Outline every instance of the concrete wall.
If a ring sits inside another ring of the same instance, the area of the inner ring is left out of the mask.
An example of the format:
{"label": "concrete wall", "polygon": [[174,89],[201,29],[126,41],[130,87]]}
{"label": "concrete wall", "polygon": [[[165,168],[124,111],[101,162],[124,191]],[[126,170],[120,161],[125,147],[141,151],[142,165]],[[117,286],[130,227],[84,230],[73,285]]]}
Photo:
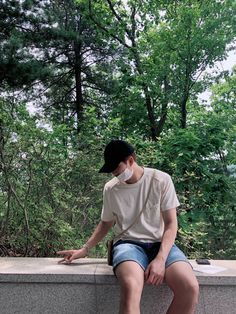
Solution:
{"label": "concrete wall", "polygon": [[[69,265],[58,264],[58,258],[0,258],[0,314],[24,314],[28,313],[33,314],[54,314],[58,313],[63,314],[92,314],[96,313],[103,314],[118,313],[119,297],[119,287],[116,279],[112,271],[111,267],[107,266],[105,259],[84,259],[78,260]],[[211,264],[226,267],[225,271],[212,275],[196,272],[197,277],[200,284],[200,298],[196,313],[199,314],[236,314],[236,261],[211,261]],[[141,312],[149,314],[164,314],[166,311],[172,299],[172,292],[164,283],[160,286],[145,286],[142,298]],[[194,267],[195,262],[191,261]]]}

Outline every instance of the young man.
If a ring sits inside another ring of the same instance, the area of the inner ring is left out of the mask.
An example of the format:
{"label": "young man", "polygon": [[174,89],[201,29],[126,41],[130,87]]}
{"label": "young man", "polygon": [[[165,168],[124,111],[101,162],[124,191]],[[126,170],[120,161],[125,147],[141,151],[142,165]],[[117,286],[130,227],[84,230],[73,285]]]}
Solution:
{"label": "young man", "polygon": [[[179,204],[171,178],[168,174],[158,170],[139,166],[136,161],[134,149],[129,143],[121,140],[113,140],[105,148],[104,155],[105,163],[99,172],[112,173],[114,177],[104,186],[103,207],[100,222],[87,242],[81,249],[61,251],[56,253],[64,255],[63,261],[70,263],[75,259],[85,257],[90,249],[103,239],[115,222],[114,230],[118,236],[113,247],[113,270],[118,279],[121,289],[120,314],[140,314],[140,300],[144,284],[158,285],[165,281],[175,295],[167,313],[171,314],[193,314],[198,300],[199,286],[190,264],[184,254],[174,243],[177,231],[177,223],[176,208]],[[129,229],[119,237],[120,233],[129,227]],[[143,210],[136,222],[137,215]]]}

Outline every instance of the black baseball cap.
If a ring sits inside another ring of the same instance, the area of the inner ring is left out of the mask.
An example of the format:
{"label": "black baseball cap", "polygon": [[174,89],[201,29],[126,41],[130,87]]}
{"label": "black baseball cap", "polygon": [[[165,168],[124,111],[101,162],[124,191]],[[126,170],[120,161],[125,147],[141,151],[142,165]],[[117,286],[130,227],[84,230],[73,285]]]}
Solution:
{"label": "black baseball cap", "polygon": [[134,152],[134,148],[128,143],[126,141],[120,140],[112,140],[111,142],[106,145],[104,152],[104,157],[105,163],[101,169],[100,168],[99,173],[110,173],[112,172],[118,167],[119,163],[123,161],[130,155]]}

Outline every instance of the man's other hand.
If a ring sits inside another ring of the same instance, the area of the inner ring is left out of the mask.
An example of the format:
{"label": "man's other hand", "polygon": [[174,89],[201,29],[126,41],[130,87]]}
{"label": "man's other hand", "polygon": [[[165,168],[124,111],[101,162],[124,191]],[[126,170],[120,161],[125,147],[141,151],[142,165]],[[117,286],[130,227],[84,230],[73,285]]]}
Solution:
{"label": "man's other hand", "polygon": [[81,258],[86,257],[87,253],[87,250],[84,248],[77,250],[66,250],[55,252],[59,255],[63,255],[63,259],[58,262],[58,263],[62,263],[64,262],[70,264],[73,260]]}
{"label": "man's other hand", "polygon": [[156,285],[162,284],[164,279],[165,271],[165,264],[164,262],[160,260],[154,259],[148,266],[145,272],[145,281],[147,284]]}

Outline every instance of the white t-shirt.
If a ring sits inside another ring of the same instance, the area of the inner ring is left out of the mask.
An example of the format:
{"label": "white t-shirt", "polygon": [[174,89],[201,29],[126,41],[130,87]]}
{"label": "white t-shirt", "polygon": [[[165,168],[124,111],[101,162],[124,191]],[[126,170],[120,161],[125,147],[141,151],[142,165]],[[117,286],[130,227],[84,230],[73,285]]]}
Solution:
{"label": "white t-shirt", "polygon": [[159,170],[144,167],[144,173],[138,182],[131,184],[122,183],[115,177],[105,184],[103,195],[103,205],[101,217],[101,221],[115,221],[114,231],[117,236],[119,234],[124,230],[131,225],[143,207],[147,197],[150,184],[152,184],[150,191],[149,198],[147,202],[146,207],[137,221],[126,233],[121,236],[121,240],[135,240],[145,242],[156,242],[161,241],[164,229],[164,224],[162,216],[162,211],[164,211],[175,208],[180,205],[175,190],[174,185],[170,176],[166,173]]}

